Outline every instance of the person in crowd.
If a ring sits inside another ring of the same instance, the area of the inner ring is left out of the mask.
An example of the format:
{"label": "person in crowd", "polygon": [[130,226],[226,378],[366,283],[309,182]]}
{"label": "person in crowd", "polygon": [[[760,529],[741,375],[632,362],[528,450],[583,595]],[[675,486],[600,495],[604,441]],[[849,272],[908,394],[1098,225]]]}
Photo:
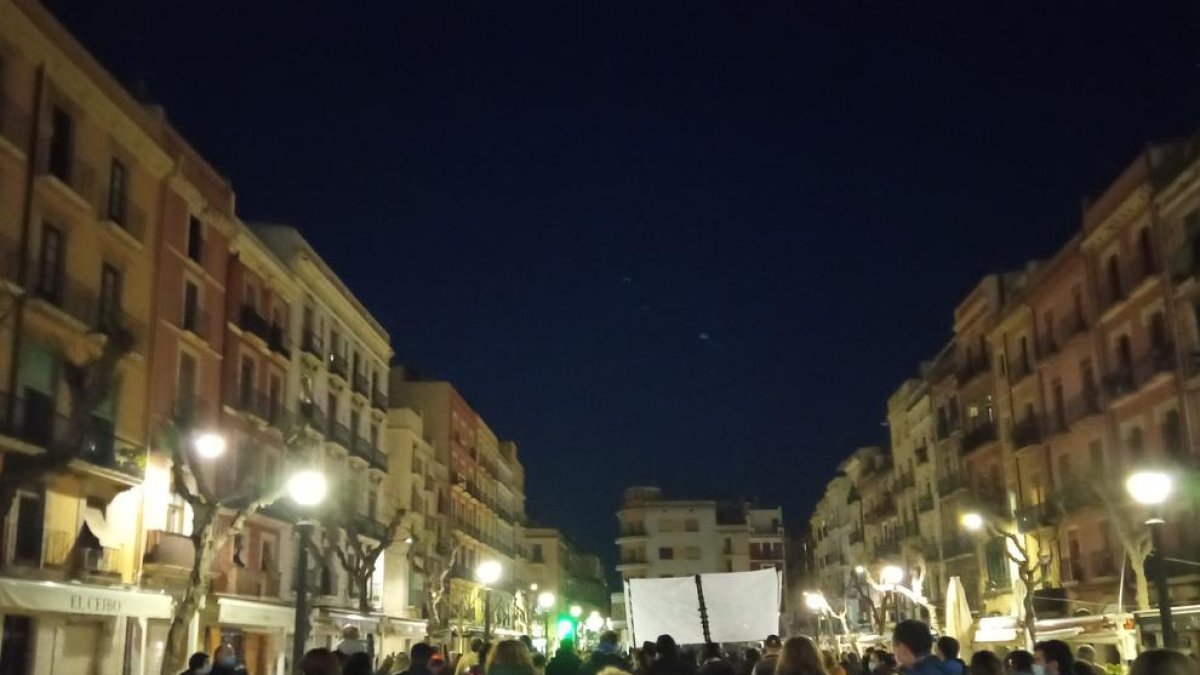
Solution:
{"label": "person in crowd", "polygon": [[1076,672],[1074,659],[1070,647],[1064,642],[1060,640],[1047,640],[1034,644],[1034,655],[1035,673],[1039,669],[1035,666],[1041,666],[1041,670],[1047,675],[1072,675]]}
{"label": "person in crowd", "polygon": [[660,635],[655,643],[656,659],[647,671],[647,675],[695,675],[697,670],[693,661],[689,663],[681,653],[679,647],[670,635]]}
{"label": "person in crowd", "polygon": [[531,653],[522,641],[516,640],[503,640],[498,643],[489,651],[484,669],[488,675],[534,675],[534,670]]}
{"label": "person in crowd", "polygon": [[336,652],[345,658],[357,653],[366,653],[368,650],[367,642],[361,639],[359,628],[352,624],[346,624],[342,629],[342,639],[336,647]]}
{"label": "person in crowd", "polygon": [[823,666],[829,675],[847,675],[846,671],[838,662],[835,652],[831,650],[824,650],[822,654]]}
{"label": "person in crowd", "polygon": [[297,669],[300,675],[341,675],[342,671],[338,656],[332,651],[326,648],[318,648],[310,650],[304,654],[299,663]]}
{"label": "person in crowd", "polygon": [[981,650],[972,655],[969,671],[970,675],[1006,675],[1003,664],[999,657],[993,652],[988,650]]}
{"label": "person in crowd", "polygon": [[575,649],[575,642],[571,639],[564,639],[560,643],[555,655],[550,661],[546,669],[546,675],[579,675],[582,667],[582,662]]}
{"label": "person in crowd", "polygon": [[600,636],[596,647],[589,657],[581,672],[585,675],[596,675],[605,668],[612,667],[629,672],[632,667],[629,661],[619,652],[619,635],[613,631],[604,631]]}
{"label": "person in crowd", "polygon": [[742,663],[738,671],[739,675],[753,675],[756,667],[762,657],[760,651],[756,648],[750,647],[743,650]]}
{"label": "person in crowd", "polygon": [[718,644],[714,643],[706,643],[703,648],[702,655],[702,662],[697,671],[697,675],[736,675],[736,671],[732,664],[725,658]]}
{"label": "person in crowd", "polygon": [[[430,672],[434,675],[449,675],[449,665],[444,656],[439,649],[435,647],[429,661],[428,665]],[[473,667],[471,671],[472,675],[482,675],[482,662]],[[485,645],[483,658],[486,658],[486,652],[488,647]]]}
{"label": "person in crowd", "polygon": [[1141,652],[1133,662],[1129,671],[1129,675],[1200,675],[1200,670],[1195,659],[1179,651],[1168,649],[1151,649]]}
{"label": "person in crowd", "polygon": [[936,649],[938,658],[942,660],[944,665],[944,670],[951,675],[963,675],[966,671],[966,665],[959,656],[960,652],[960,644],[958,640],[949,636],[941,636],[936,643]]}
{"label": "person in crowd", "polygon": [[1076,663],[1083,662],[1095,668],[1096,662],[1096,652],[1095,647],[1089,644],[1082,644],[1077,647],[1075,654]]}
{"label": "person in crowd", "polygon": [[375,671],[372,665],[372,661],[369,654],[365,652],[356,652],[347,657],[342,657],[341,652],[337,652],[339,659],[343,659],[341,671],[342,675],[375,675]]}
{"label": "person in crowd", "polygon": [[[874,647],[868,646],[865,650],[862,658],[861,669],[861,675],[870,675],[875,666],[874,660],[876,651]],[[851,675],[856,675],[852,673]]]}
{"label": "person in crowd", "polygon": [[536,675],[545,675],[547,664],[547,659],[544,653],[536,652],[532,656],[532,661]]}
{"label": "person in crowd", "polygon": [[841,664],[843,668],[848,675],[856,675],[861,671],[862,667],[859,656],[856,652],[851,651],[843,653],[841,661]]}
{"label": "person in crowd", "polygon": [[640,649],[636,651],[634,662],[635,673],[638,675],[646,675],[657,656],[657,650],[654,642],[647,641],[642,644]]}
{"label": "person in crowd", "polygon": [[460,656],[454,670],[454,675],[464,675],[469,671],[471,667],[480,663],[480,658],[484,645],[484,641],[479,638],[472,638],[470,645],[470,650]]}
{"label": "person in crowd", "polygon": [[425,642],[419,642],[410,647],[409,658],[409,664],[408,668],[398,671],[398,675],[433,675],[429,665],[434,655],[434,650],[432,646]]}
{"label": "person in crowd", "polygon": [[898,664],[903,671],[912,675],[951,675],[941,660],[932,654],[933,646],[933,637],[928,625],[917,619],[908,619],[898,623],[893,631],[893,653]]}
{"label": "person in crowd", "polygon": [[783,645],[775,669],[775,675],[828,675],[823,663],[823,658],[813,642],[807,637],[798,636],[789,638]]}
{"label": "person in crowd", "polygon": [[240,675],[244,673],[244,669],[237,665],[237,659],[235,651],[231,644],[226,643],[219,646],[213,655],[213,665],[211,671],[211,675]]}
{"label": "person in crowd", "polygon": [[188,668],[179,675],[208,675],[212,668],[211,660],[208,654],[203,652],[196,652],[189,657],[188,664]]}
{"label": "person in crowd", "polygon": [[753,671],[754,675],[771,675],[775,672],[776,666],[781,654],[783,643],[778,635],[769,635],[764,642],[764,652],[762,657]]}
{"label": "person in crowd", "polygon": [[1033,655],[1029,652],[1025,650],[1014,650],[1009,652],[1005,659],[1008,675],[1033,675]]}
{"label": "person in crowd", "polygon": [[870,671],[870,675],[895,675],[899,672],[895,658],[889,653],[883,650],[876,650],[873,655],[874,665]]}

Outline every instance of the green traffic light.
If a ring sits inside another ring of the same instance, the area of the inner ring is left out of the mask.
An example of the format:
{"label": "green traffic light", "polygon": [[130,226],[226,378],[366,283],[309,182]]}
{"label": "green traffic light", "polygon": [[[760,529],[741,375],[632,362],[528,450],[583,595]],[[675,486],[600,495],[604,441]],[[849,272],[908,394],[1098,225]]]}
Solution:
{"label": "green traffic light", "polygon": [[576,630],[575,623],[571,620],[567,618],[561,618],[557,623],[556,630],[557,636],[559,640],[563,640],[572,638]]}

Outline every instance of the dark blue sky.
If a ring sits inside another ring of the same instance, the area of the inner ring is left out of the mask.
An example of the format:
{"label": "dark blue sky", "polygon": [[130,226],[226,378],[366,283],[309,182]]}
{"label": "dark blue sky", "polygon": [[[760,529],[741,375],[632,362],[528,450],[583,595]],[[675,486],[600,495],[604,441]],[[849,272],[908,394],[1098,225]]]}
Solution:
{"label": "dark blue sky", "polygon": [[676,494],[739,493],[782,504],[790,521],[804,519],[839,459],[856,445],[882,440],[885,396],[948,338],[953,307],[981,275],[1049,253],[1077,227],[1080,198],[1101,189],[1146,140],[1178,135],[1200,122],[1200,5],[1194,2],[952,3],[876,2],[360,2],[326,3],[55,0],[53,10],[123,81],[143,81],[177,126],[235,183],[243,218],[295,222],[390,332],[400,361],[454,382],[501,436],[519,440],[528,476],[529,510],[611,559],[619,491],[628,484],[657,483]]}

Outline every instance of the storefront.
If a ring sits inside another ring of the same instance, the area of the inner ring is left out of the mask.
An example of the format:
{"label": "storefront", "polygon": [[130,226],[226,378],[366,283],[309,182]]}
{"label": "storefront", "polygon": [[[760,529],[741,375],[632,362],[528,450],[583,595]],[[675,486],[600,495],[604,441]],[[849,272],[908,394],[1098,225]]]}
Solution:
{"label": "storefront", "polygon": [[172,599],[169,595],[117,587],[4,578],[0,580],[0,613],[3,617],[3,649],[0,660],[14,664],[12,672],[34,675],[51,675],[55,673],[127,673],[138,675],[152,672],[147,661],[147,629],[150,621],[167,619],[171,616]]}
{"label": "storefront", "polygon": [[[1133,614],[1117,614],[1090,615],[1036,620],[1036,634],[1038,640],[1061,640],[1075,647],[1088,644],[1096,648],[1098,663],[1124,663],[1134,658],[1137,652],[1137,642]],[[979,618],[974,636],[974,646],[975,650],[986,649],[1001,652],[1011,649],[1026,649],[1025,636],[1014,616]]]}
{"label": "storefront", "polygon": [[248,675],[284,675],[287,671],[291,642],[291,632],[294,626],[295,610],[291,605],[254,601],[228,597],[217,597],[215,605],[215,622],[211,618],[205,623],[204,638],[205,648],[211,651],[223,643],[232,645]]}
{"label": "storefront", "polygon": [[[1172,607],[1173,625],[1176,636],[1176,647],[1191,654],[1200,654],[1200,605],[1186,605]],[[1150,647],[1163,645],[1160,616],[1157,609],[1135,612],[1137,628],[1141,643]]]}

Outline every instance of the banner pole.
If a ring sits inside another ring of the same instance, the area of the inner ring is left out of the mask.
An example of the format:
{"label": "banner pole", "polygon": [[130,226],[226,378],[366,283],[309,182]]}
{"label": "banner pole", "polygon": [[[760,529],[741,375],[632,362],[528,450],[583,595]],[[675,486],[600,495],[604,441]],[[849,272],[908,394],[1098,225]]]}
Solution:
{"label": "banner pole", "polygon": [[697,574],[694,579],[697,590],[700,620],[705,644],[712,644],[709,621],[703,590],[701,575]]}

